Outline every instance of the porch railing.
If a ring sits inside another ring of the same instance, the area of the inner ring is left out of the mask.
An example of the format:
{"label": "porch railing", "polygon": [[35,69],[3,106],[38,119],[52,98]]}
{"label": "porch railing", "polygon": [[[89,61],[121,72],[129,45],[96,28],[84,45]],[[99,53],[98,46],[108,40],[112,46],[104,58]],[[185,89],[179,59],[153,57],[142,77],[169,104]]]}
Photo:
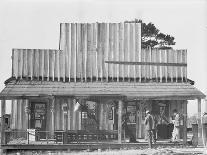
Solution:
{"label": "porch railing", "polygon": [[111,141],[118,140],[118,134],[117,130],[96,130],[92,131],[82,130],[66,130],[68,131],[61,130],[57,130],[52,133],[51,131],[42,131],[34,130],[34,132],[25,130],[9,130],[5,131],[5,144],[65,144],[76,143],[93,142],[97,143],[98,142],[106,142]]}

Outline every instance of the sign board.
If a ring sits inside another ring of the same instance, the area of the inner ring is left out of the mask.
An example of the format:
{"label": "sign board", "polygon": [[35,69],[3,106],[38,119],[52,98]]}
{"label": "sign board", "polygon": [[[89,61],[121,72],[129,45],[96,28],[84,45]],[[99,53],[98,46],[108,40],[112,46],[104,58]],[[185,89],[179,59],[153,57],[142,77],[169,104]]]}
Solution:
{"label": "sign board", "polygon": [[29,141],[35,141],[35,129],[27,129],[27,141],[29,138]]}

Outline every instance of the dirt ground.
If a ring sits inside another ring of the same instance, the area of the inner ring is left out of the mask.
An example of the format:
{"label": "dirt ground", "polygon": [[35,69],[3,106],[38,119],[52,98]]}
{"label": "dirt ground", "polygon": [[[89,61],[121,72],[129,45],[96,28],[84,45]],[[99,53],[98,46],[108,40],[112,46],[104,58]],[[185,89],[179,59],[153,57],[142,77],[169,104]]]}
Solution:
{"label": "dirt ground", "polygon": [[75,154],[80,155],[192,155],[205,154],[207,155],[207,148],[202,148],[184,147],[157,147],[159,148],[150,149],[146,148],[140,149],[131,149],[113,150],[101,150],[91,151],[87,150],[79,151],[65,151],[61,152],[49,151],[41,152],[43,151],[29,151],[19,152],[7,153],[10,155],[77,155]]}

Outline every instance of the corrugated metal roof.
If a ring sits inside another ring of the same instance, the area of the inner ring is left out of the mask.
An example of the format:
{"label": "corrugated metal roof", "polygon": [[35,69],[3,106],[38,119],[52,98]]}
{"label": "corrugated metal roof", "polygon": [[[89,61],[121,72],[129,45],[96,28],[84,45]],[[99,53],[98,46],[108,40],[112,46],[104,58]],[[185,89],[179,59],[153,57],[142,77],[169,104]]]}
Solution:
{"label": "corrugated metal roof", "polygon": [[66,83],[62,82],[40,81],[20,81],[14,82],[9,82],[0,94],[0,98],[5,99],[13,98],[28,97],[53,95],[56,96],[124,96],[130,99],[170,99],[174,98],[187,99],[204,98],[205,96],[204,94],[193,86],[188,83],[131,83],[127,82],[123,83],[103,83],[99,82],[95,83]]}

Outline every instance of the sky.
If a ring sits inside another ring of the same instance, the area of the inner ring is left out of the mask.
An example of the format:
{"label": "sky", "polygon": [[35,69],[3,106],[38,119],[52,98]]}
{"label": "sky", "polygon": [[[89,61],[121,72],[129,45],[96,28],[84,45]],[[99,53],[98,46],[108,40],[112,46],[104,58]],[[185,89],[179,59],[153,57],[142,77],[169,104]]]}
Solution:
{"label": "sky", "polygon": [[[11,62],[12,48],[19,48],[58,49],[59,39],[59,23],[64,22],[122,22],[126,20],[141,19],[145,22],[152,22],[161,32],[169,34],[175,37],[176,44],[173,48],[178,49],[188,49],[188,55],[187,61],[188,65],[188,78],[195,81],[195,87],[196,87],[205,94],[207,94],[207,62],[205,61],[207,57],[207,5],[207,0],[1,0],[0,3],[0,80],[0,90],[4,89],[4,81],[11,76]],[[188,105],[188,112],[190,116],[197,113],[197,101],[190,101]],[[202,102],[202,110],[205,108],[204,99]]]}

